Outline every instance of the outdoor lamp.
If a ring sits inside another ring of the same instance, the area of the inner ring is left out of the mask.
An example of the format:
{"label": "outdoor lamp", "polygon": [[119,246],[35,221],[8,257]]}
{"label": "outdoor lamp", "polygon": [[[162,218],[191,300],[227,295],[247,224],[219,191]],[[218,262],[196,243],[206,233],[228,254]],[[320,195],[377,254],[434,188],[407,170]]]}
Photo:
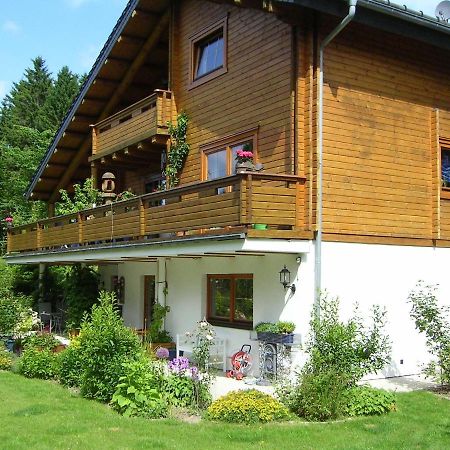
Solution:
{"label": "outdoor lamp", "polygon": [[293,294],[294,293],[296,289],[295,284],[290,284],[290,272],[287,268],[285,264],[284,267],[279,273],[280,279],[280,283],[283,285],[284,289],[290,288]]}

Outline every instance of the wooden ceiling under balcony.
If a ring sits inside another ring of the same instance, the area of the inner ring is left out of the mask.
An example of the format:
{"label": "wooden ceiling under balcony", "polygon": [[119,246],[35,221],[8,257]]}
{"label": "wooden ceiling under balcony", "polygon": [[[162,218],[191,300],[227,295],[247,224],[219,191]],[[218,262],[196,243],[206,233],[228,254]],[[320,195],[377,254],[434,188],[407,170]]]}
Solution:
{"label": "wooden ceiling under balcony", "polygon": [[91,152],[91,125],[108,117],[151,94],[157,89],[168,89],[169,43],[169,0],[141,0],[129,4],[113,30],[88,77],[86,84],[66,117],[35,178],[31,196],[35,199],[47,200],[53,202],[58,199],[60,189],[70,189],[74,183],[79,182],[90,176],[90,167],[88,159]]}

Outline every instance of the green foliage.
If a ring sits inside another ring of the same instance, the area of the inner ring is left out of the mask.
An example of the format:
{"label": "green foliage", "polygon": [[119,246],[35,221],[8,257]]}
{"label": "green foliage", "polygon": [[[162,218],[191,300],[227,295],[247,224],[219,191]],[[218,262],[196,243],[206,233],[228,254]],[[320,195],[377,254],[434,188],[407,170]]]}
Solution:
{"label": "green foliage", "polygon": [[208,408],[206,417],[210,420],[214,420],[235,423],[240,423],[251,424],[261,422],[267,422],[288,420],[291,416],[285,406],[271,396],[253,389],[251,390],[233,391],[213,402]]}
{"label": "green foliage", "polygon": [[61,352],[57,354],[57,378],[62,385],[68,387],[79,387],[81,382],[81,375],[83,366],[82,361],[82,353],[78,339],[75,338],[71,340],[70,346]]}
{"label": "green foliage", "polygon": [[158,381],[151,369],[149,360],[142,356],[139,360],[123,363],[123,374],[120,378],[111,401],[112,407],[125,416],[140,416],[150,418],[157,418],[166,417],[168,413],[168,406],[157,389],[158,385]]}
{"label": "green foliage", "polygon": [[208,388],[197,380],[182,374],[172,374],[163,378],[162,383],[159,388],[169,403],[172,405],[180,407],[196,407],[203,408],[210,404],[210,396]]}
{"label": "green foliage", "polygon": [[44,129],[52,130],[56,130],[65,116],[80,88],[80,76],[77,75],[71,72],[67,66],[63,66],[58,73],[46,98],[42,110],[42,116],[41,121]]}
{"label": "green foliage", "polygon": [[80,389],[83,396],[109,402],[113,395],[120,378],[123,374],[123,363],[128,361],[137,359],[141,353],[141,347],[137,337],[130,329],[125,326],[122,319],[117,312],[115,294],[103,291],[99,295],[99,303],[93,306],[91,314],[83,319],[79,339],[82,355],[81,359],[82,365]]}
{"label": "green foliage", "polygon": [[310,371],[317,372],[333,370],[348,379],[349,385],[353,386],[366,374],[375,372],[383,368],[390,359],[390,352],[391,348],[389,338],[385,333],[386,317],[386,311],[377,306],[373,306],[371,318],[367,320],[367,326],[359,315],[357,307],[355,308],[353,316],[346,322],[339,320],[339,299],[322,296],[320,300],[320,318],[317,310],[314,310],[311,322],[311,334],[307,350],[310,356]]}
{"label": "green foliage", "polygon": [[32,67],[25,70],[24,77],[18,82],[13,83],[13,87],[11,91],[5,98],[3,105],[0,125],[7,127],[10,123],[32,128],[38,131],[43,131],[49,129],[44,125],[43,116],[43,108],[52,87],[52,81],[51,76],[42,57],[39,56],[32,60]]}
{"label": "green foliage", "polygon": [[30,349],[32,348],[40,350],[46,350],[51,351],[61,343],[50,333],[39,333],[32,335],[26,336],[22,341],[24,349]]}
{"label": "green foliage", "polygon": [[391,412],[396,410],[396,399],[395,394],[384,390],[372,388],[368,386],[356,386],[347,391],[346,396],[347,403],[345,407],[346,416],[358,416],[379,415]]}
{"label": "green foliage", "polygon": [[294,322],[283,321],[279,321],[275,323],[269,322],[261,322],[254,327],[255,331],[259,332],[263,332],[279,334],[290,334],[294,332],[296,327]]}
{"label": "green foliage", "polygon": [[294,332],[296,327],[296,326],[294,322],[286,321],[278,321],[277,324],[278,332],[282,334],[290,334]]}
{"label": "green foliage", "polygon": [[71,214],[83,210],[92,208],[94,204],[99,204],[101,201],[101,193],[93,185],[93,181],[91,178],[87,178],[83,184],[73,184],[74,192],[71,196],[66,190],[62,189],[60,191],[61,201],[56,203],[56,214],[59,215]]}
{"label": "green foliage", "polygon": [[332,369],[311,372],[310,367],[302,372],[300,380],[289,386],[284,386],[284,390],[278,388],[277,393],[281,401],[293,412],[297,415],[311,421],[324,421],[334,419],[344,415],[347,400],[346,395],[348,388],[348,378],[343,374],[339,373]]}
{"label": "green foliage", "polygon": [[0,335],[10,336],[13,335],[19,335],[31,330],[36,322],[36,316],[29,306],[31,299],[27,297],[13,294],[12,292],[0,295]]}
{"label": "green foliage", "polygon": [[193,355],[195,363],[200,371],[204,373],[204,374],[208,374],[209,370],[209,363],[211,346],[213,345],[216,334],[214,329],[206,320],[202,320],[198,322],[195,330],[192,333],[194,337],[195,341],[193,348]]}
{"label": "green foliage", "polygon": [[428,351],[437,359],[427,364],[424,369],[425,375],[434,379],[443,384],[450,384],[450,307],[439,304],[436,294],[437,286],[425,286],[423,282],[419,282],[416,287],[409,295],[408,300],[411,304],[411,316],[415,322],[416,329],[425,334]]}
{"label": "green foliage", "polygon": [[11,370],[13,362],[13,359],[12,354],[5,349],[1,347],[2,343],[0,341],[0,370]]}
{"label": "green foliage", "polygon": [[146,339],[153,343],[159,343],[172,342],[173,340],[169,333],[162,329],[164,322],[165,317],[170,310],[170,306],[164,306],[158,303],[155,303],[152,308],[152,320],[150,325],[147,331]]}
{"label": "green foliage", "polygon": [[365,375],[381,369],[389,361],[390,347],[389,340],[384,331],[385,325],[385,312],[376,306],[372,308],[372,316],[370,321],[365,325],[356,308],[352,317],[346,322],[341,321],[339,317],[339,299],[322,296],[320,300],[320,317],[318,308],[312,312],[311,333],[307,348],[309,359],[294,382],[284,381],[277,387],[277,392],[283,403],[289,407],[292,411],[308,420],[328,420],[337,418],[347,413],[346,407],[349,390]]}
{"label": "green foliage", "polygon": [[186,141],[187,130],[188,126],[188,118],[186,113],[183,112],[177,116],[177,124],[175,125],[169,122],[168,125],[170,137],[170,148],[167,157],[167,162],[165,170],[165,173],[167,188],[171,188],[175,186],[179,183],[179,175],[183,167],[190,149],[189,145]]}
{"label": "green foliage", "polygon": [[80,328],[82,319],[85,313],[91,310],[92,306],[97,302],[98,294],[99,277],[98,273],[94,268],[87,266],[84,267],[79,264],[75,264],[68,269],[63,283],[64,287],[64,296],[67,307],[67,329]]}
{"label": "green foliage", "polygon": [[51,379],[55,377],[57,368],[56,359],[56,354],[48,350],[39,350],[35,348],[29,348],[24,351],[20,359],[19,370],[20,373],[29,378]]}

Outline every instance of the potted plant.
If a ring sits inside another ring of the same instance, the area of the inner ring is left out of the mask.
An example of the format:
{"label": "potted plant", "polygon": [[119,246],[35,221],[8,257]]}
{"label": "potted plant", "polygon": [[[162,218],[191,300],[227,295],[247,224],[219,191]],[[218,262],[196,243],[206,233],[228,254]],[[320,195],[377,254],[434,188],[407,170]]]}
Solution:
{"label": "potted plant", "polygon": [[254,170],[253,157],[253,153],[250,149],[250,146],[247,144],[245,144],[242,149],[237,150],[236,155],[236,173],[240,173],[245,172],[249,170]]}
{"label": "potted plant", "polygon": [[285,344],[289,344],[293,343],[294,337],[295,324],[292,322],[283,321],[279,321],[275,323],[269,322],[261,322],[255,326],[255,330],[257,333],[257,338],[262,341],[276,343]]}
{"label": "potted plant", "polygon": [[148,347],[153,353],[157,348],[162,347],[169,349],[171,349],[175,347],[172,337],[169,332],[163,329],[163,321],[167,314],[170,310],[170,306],[163,306],[157,303],[156,302],[153,306],[151,323],[146,333],[146,340]]}

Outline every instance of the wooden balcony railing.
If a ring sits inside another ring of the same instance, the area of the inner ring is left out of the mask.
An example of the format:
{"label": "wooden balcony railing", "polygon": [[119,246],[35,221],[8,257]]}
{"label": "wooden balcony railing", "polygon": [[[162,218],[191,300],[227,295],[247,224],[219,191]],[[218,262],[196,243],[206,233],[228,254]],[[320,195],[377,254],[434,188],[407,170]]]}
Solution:
{"label": "wooden balcony railing", "polygon": [[50,249],[66,248],[115,242],[120,240],[161,238],[187,234],[228,233],[239,227],[250,227],[255,223],[268,224],[267,237],[273,230],[290,230],[294,232],[304,230],[304,178],[290,175],[275,175],[259,173],[245,173],[209,181],[186,185],[83,211],[78,213],[41,220],[37,223],[11,228],[8,233],[8,253]]}
{"label": "wooden balcony railing", "polygon": [[92,154],[96,159],[150,138],[157,139],[158,136],[168,136],[168,131],[167,122],[172,120],[172,108],[173,104],[171,91],[156,90],[154,94],[101,121],[93,126],[92,133]]}

